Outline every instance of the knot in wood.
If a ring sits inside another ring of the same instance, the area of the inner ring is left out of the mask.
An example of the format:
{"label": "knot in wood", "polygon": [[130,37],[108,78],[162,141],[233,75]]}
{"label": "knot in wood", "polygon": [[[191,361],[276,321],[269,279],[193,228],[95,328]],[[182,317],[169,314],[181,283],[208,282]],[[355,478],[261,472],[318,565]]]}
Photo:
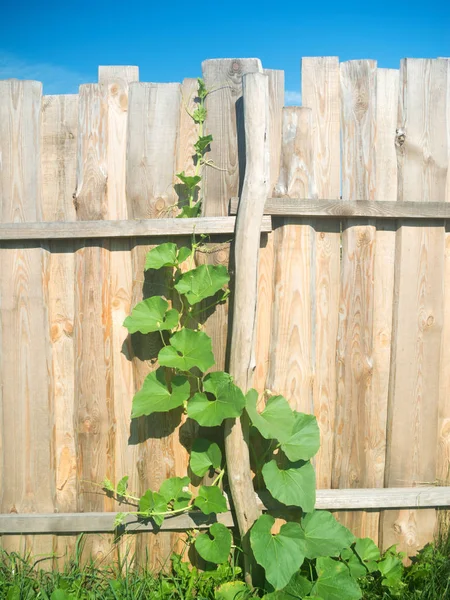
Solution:
{"label": "knot in wood", "polygon": [[402,147],[405,142],[406,136],[406,131],[402,128],[400,128],[396,129],[395,145],[398,147]]}

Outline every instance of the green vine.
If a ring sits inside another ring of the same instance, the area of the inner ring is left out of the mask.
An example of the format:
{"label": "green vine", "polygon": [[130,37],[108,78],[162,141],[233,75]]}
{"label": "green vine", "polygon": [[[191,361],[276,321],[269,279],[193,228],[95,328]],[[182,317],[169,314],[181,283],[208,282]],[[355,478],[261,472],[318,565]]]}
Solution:
{"label": "green vine", "polygon": [[[115,486],[106,478],[102,484],[103,489],[128,509],[117,515],[115,527],[124,527],[129,516],[144,522],[150,520],[159,528],[166,519],[182,514],[197,513],[215,521],[218,514],[229,511],[227,498],[221,488],[227,489],[227,469],[218,439],[224,419],[240,418],[245,411],[252,425],[250,438],[254,482],[273,498],[267,511],[253,525],[250,531],[250,544],[255,560],[265,571],[265,590],[252,590],[268,599],[307,598],[318,600],[358,600],[362,595],[358,579],[380,572],[383,584],[394,595],[401,592],[402,557],[392,548],[382,558],[376,545],[369,539],[358,539],[329,512],[315,510],[315,473],[311,460],[320,447],[319,430],[315,416],[294,411],[282,395],[270,395],[260,410],[258,393],[252,389],[246,393],[235,385],[231,376],[223,371],[209,371],[215,364],[211,339],[202,329],[197,320],[202,302],[207,300],[210,309],[227,299],[229,276],[226,266],[194,265],[194,255],[202,246],[194,240],[189,247],[179,247],[173,243],[164,243],[149,251],[144,269],[152,272],[165,271],[168,296],[153,296],[138,303],[123,323],[130,333],[159,334],[161,338],[157,369],[148,374],[141,388],[133,398],[131,419],[137,419],[157,413],[181,410],[200,426],[214,429],[214,440],[199,438],[194,441],[189,462],[191,476],[169,478],[163,482],[158,490],[148,490],[140,496],[128,491],[128,476],[123,477]],[[206,116],[204,101],[207,95],[203,81],[199,80],[198,94],[200,102],[192,117],[199,126],[199,138],[196,144],[196,169],[194,177],[177,174],[187,189],[187,202],[180,216],[191,217],[199,214],[200,201],[196,199],[196,189],[201,179],[201,167],[206,163],[205,152],[213,137],[204,135],[203,126]],[[190,532],[188,538],[204,561],[218,564],[227,563],[234,547],[232,533],[221,523],[213,522],[206,533]],[[189,487],[207,474],[214,480],[210,485],[200,484],[194,494]],[[242,592],[242,582],[235,589]]]}

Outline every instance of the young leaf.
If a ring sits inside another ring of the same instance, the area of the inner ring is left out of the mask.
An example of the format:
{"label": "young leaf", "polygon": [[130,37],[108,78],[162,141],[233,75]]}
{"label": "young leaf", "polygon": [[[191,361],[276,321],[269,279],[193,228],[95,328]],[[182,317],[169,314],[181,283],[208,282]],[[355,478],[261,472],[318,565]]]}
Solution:
{"label": "young leaf", "polygon": [[107,478],[105,478],[102,482],[102,487],[105,491],[114,492],[115,492],[115,489],[111,481]]}
{"label": "young leaf", "polygon": [[201,106],[200,106],[193,112],[192,116],[195,123],[202,123],[205,121],[207,114],[205,107]]}
{"label": "young leaf", "polygon": [[208,472],[210,468],[220,468],[222,459],[222,454],[219,446],[215,443],[203,438],[197,438],[193,444],[190,457],[190,468],[195,475],[202,477]]}
{"label": "young leaf", "polygon": [[208,136],[203,136],[198,138],[197,142],[193,145],[196,151],[198,155],[203,155],[212,141],[213,139],[212,135],[206,135]]}
{"label": "young leaf", "polygon": [[194,505],[202,511],[206,515],[213,513],[218,513],[227,512],[228,509],[226,500],[221,491],[217,486],[201,486],[197,497],[195,498]]}
{"label": "young leaf", "polygon": [[184,172],[185,171],[182,172],[175,175],[180,179],[184,185],[185,185],[191,190],[193,190],[198,184],[201,181],[201,177],[197,175],[195,176],[186,176]]}
{"label": "young leaf", "polygon": [[170,383],[170,389],[166,382],[164,369],[160,368],[146,376],[141,390],[134,397],[132,403],[132,419],[158,412],[167,412],[184,404],[188,399],[190,395],[190,384],[186,377],[182,376],[174,376]]}
{"label": "young leaf", "polygon": [[157,270],[163,267],[174,267],[178,265],[177,256],[177,244],[168,242],[159,245],[149,251],[146,256],[145,269],[146,270],[152,269]]}
{"label": "young leaf", "polygon": [[[351,575],[354,579],[358,579],[363,576],[367,575],[368,570],[361,561],[357,554],[350,548],[350,554],[344,559],[349,569]],[[342,553],[340,558],[343,558]]]}
{"label": "young leaf", "polygon": [[270,532],[276,520],[271,516],[266,514],[259,517],[252,527],[250,533],[250,542],[253,553],[257,562],[264,568],[267,581],[277,590],[284,588],[299,569],[304,561],[303,544],[300,524],[292,522],[282,525],[279,533],[274,535]]}
{"label": "young leaf", "polygon": [[199,368],[203,372],[207,370],[215,364],[214,356],[212,350],[212,345],[211,338],[206,334],[200,331],[184,328],[170,337],[170,345],[161,349],[158,356],[159,365],[178,369],[182,371],[188,371],[195,367]]}
{"label": "young leaf", "polygon": [[315,504],[315,472],[310,462],[299,461],[295,463],[288,463],[284,468],[279,468],[275,460],[272,460],[265,464],[262,470],[262,474],[267,488],[274,498],[288,506],[298,506],[305,512],[312,512]]}
{"label": "young leaf", "polygon": [[[224,372],[214,372],[207,375],[203,380],[204,393],[196,393],[189,402],[187,408],[188,416],[196,421],[201,425],[207,427],[219,426],[226,418],[231,418],[240,416],[245,404],[245,398],[241,390],[232,383],[232,379],[230,375]],[[212,395],[215,399],[210,401],[205,393]]]}
{"label": "young leaf", "polygon": [[325,557],[330,556],[338,556],[343,549],[351,545],[354,540],[354,535],[345,527],[336,521],[334,517],[330,512],[324,511],[315,511],[306,515],[301,522],[302,534],[304,541],[304,551],[306,558],[313,559],[321,556]]}
{"label": "young leaf", "polygon": [[159,527],[164,522],[164,514],[154,514],[157,513],[164,513],[168,511],[167,503],[162,495],[156,492],[149,490],[148,489],[140,499],[139,504],[139,511],[145,515],[152,518]]}
{"label": "young leaf", "polygon": [[317,559],[316,564],[316,569],[318,577],[311,593],[328,600],[358,600],[363,596],[357,583],[351,576],[348,567],[343,563],[327,557],[322,557]]}
{"label": "young leaf", "polygon": [[214,523],[209,529],[208,534],[202,534],[197,537],[195,541],[195,547],[199,555],[205,560],[216,564],[220,564],[226,562],[231,550],[232,536],[230,531],[221,523]]}
{"label": "young leaf", "polygon": [[125,476],[118,482],[117,487],[117,494],[120,496],[124,496],[127,492],[129,476]]}
{"label": "young leaf", "polygon": [[205,99],[208,94],[208,92],[203,79],[199,78],[197,79],[198,85],[198,92],[197,92],[200,99]]}
{"label": "young leaf", "polygon": [[307,460],[313,456],[318,451],[320,444],[320,434],[315,416],[301,413],[292,410],[284,396],[274,396],[269,399],[263,411],[259,414],[256,406],[258,396],[256,390],[250,390],[246,397],[246,410],[253,424],[265,439],[275,439],[280,442],[281,448],[290,461]]}
{"label": "young leaf", "polygon": [[222,288],[229,280],[229,275],[225,266],[221,265],[201,265],[195,269],[185,272],[174,286],[180,294],[185,295],[187,300],[190,305],[196,304],[206,298],[212,296]]}
{"label": "young leaf", "polygon": [[114,525],[115,528],[120,527],[124,522],[127,515],[126,514],[126,513],[121,512],[117,513],[117,514],[115,518]]}
{"label": "young leaf", "polygon": [[125,319],[124,325],[131,334],[138,332],[145,334],[158,331],[170,330],[174,328],[178,325],[179,317],[179,312],[175,309],[168,309],[169,305],[165,299],[159,296],[155,296],[146,299],[136,305],[132,311],[132,314]]}

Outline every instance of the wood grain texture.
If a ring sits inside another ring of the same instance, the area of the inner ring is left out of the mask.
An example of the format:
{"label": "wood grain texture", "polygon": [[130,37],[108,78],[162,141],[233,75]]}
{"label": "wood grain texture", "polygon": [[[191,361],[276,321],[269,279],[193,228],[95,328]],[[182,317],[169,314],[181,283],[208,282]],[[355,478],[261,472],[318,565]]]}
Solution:
{"label": "wood grain texture", "polygon": [[[293,408],[302,412],[312,412],[311,333],[311,252],[313,237],[313,231],[310,223],[301,223],[295,219],[281,219],[274,233],[274,291],[272,313],[269,365],[267,387],[271,393],[284,395]],[[312,112],[309,108],[289,107],[283,109],[282,148],[279,179],[275,187],[274,194],[281,196],[309,196],[312,187]]]}
{"label": "wood grain texture", "polygon": [[[319,424],[321,437],[321,446],[316,457],[316,478],[318,488],[330,488],[331,484],[336,402],[336,343],[338,322],[339,283],[340,261],[340,222],[325,222],[317,220],[314,223],[315,236],[311,266],[312,271],[311,282],[312,313],[311,318],[313,377],[313,408]],[[318,57],[302,59],[302,99],[304,106],[312,108],[312,146],[313,180],[317,196],[324,198],[340,198],[340,107],[339,62],[337,57]]]}
{"label": "wood grain texture", "polygon": [[[78,511],[83,512],[94,510],[114,510],[114,502],[102,494],[95,486],[106,477],[113,480],[115,468],[115,421],[113,395],[113,369],[111,349],[112,342],[110,260],[109,242],[100,240],[96,242],[86,241],[78,246],[75,256],[75,315],[74,326],[75,382],[74,410],[77,438]],[[105,88],[97,84],[80,85],[78,136],[78,151],[76,207],[78,221],[108,218],[108,197],[107,193],[108,167],[108,105]],[[110,540],[90,537],[85,548],[85,553],[99,560],[105,557],[110,549]]]}
{"label": "wood grain texture", "polygon": [[[439,387],[439,364],[442,338],[445,235],[443,225],[429,223],[425,229],[418,222],[414,228],[401,221],[397,236],[395,299],[393,322],[394,342],[392,351],[388,425],[388,445],[386,479],[386,486],[410,485],[435,480],[436,475]],[[408,59],[401,62],[397,145],[398,161],[398,201],[428,201],[446,194],[448,163],[448,91],[448,73],[445,61],[422,59]],[[385,512],[383,519],[382,541],[383,547],[395,543],[410,556],[432,538],[435,525],[435,511],[420,511],[403,510],[399,512]]]}
{"label": "wood grain texture", "polygon": [[[52,435],[49,408],[51,393],[48,377],[51,366],[50,348],[47,328],[48,310],[43,285],[47,251],[21,242],[16,248],[0,247],[0,383],[2,456],[0,508],[2,513],[52,512],[54,508],[54,483],[49,466],[51,462]],[[36,81],[0,80],[0,219],[4,222],[34,220],[42,220],[41,171],[41,121],[42,85]],[[6,551],[29,552],[33,555],[51,555],[52,539],[26,536],[9,538],[1,543]]]}
{"label": "wood grain texture", "polygon": [[[257,312],[256,346],[255,355],[256,365],[253,384],[256,390],[260,393],[264,392],[266,385],[267,374],[269,366],[270,338],[270,326],[272,314],[273,282],[274,254],[274,235],[262,235],[259,256],[257,297],[258,295]],[[271,194],[274,187],[278,180],[280,165],[280,158],[282,142],[282,112],[284,104],[284,72],[265,68],[264,72],[269,78],[269,132],[270,154],[270,180],[269,193]],[[264,216],[261,224],[264,224]]]}
{"label": "wood grain texture", "polygon": [[[133,369],[127,331],[122,324],[131,311],[132,281],[131,244],[130,239],[112,239],[110,244],[109,269],[110,282],[111,338],[112,386],[115,424],[114,481],[117,482],[124,476],[128,474],[130,489],[137,489],[137,449],[129,444],[131,405],[134,392]],[[126,156],[127,144],[129,83],[139,80],[138,67],[112,67],[99,67],[99,82],[106,97],[108,107],[107,144],[108,183],[107,192],[108,219],[127,219],[128,214],[126,198]],[[135,549],[134,540],[128,539],[126,543],[132,556]],[[116,504],[115,509],[120,511],[120,506]]]}
{"label": "wood grain texture", "polygon": [[[53,436],[52,451],[52,474],[54,478],[55,510],[59,512],[74,512],[77,508],[76,449],[76,433],[74,427],[74,340],[73,335],[75,302],[74,297],[74,262],[75,244],[73,240],[47,242],[49,253],[44,274],[44,289],[47,293],[49,339],[51,355],[51,369],[49,376],[51,395],[49,412],[51,416]],[[42,174],[42,201],[44,221],[74,221],[76,217],[73,195],[76,184],[78,111],[78,95],[62,96],[44,96],[42,108],[41,162]],[[55,536],[53,540],[53,551],[59,566],[74,552],[76,540],[74,536]]]}
{"label": "wood grain texture", "polygon": [[[264,203],[268,193],[270,184],[269,125],[269,87],[268,76],[261,73],[253,73],[244,75],[244,112],[245,134],[246,169],[236,226],[234,250],[234,267],[235,273],[233,303],[233,316],[230,349],[230,373],[236,385],[246,393],[252,386],[255,366],[258,266],[258,260],[260,241],[260,226],[263,215]],[[250,466],[249,447],[249,421],[244,417],[226,420],[224,430],[227,467],[227,473],[245,556],[245,576],[247,581],[251,583],[252,572],[251,567],[252,560],[247,533],[261,513],[256,504]]]}
{"label": "wood grain texture", "polygon": [[[175,178],[176,151],[179,127],[181,96],[181,86],[177,83],[164,84],[148,83],[132,83],[130,87],[128,115],[128,144],[127,148],[126,185],[129,218],[150,218],[165,217],[168,209],[176,203],[176,196],[173,186]],[[159,164],[159,171],[155,170],[154,165]]]}
{"label": "wood grain texture", "polygon": [[[380,488],[384,487],[386,456],[386,436],[392,333],[392,314],[395,266],[395,223],[377,221],[374,267],[373,346],[372,399],[369,420],[372,424],[366,442],[366,458],[368,466],[365,484],[369,487]],[[377,69],[377,99],[376,116],[377,124],[376,151],[376,187],[375,198],[381,201],[397,201],[397,165],[395,143],[395,135],[398,107],[399,71],[390,69]],[[379,541],[380,513],[372,513],[364,516],[366,534]]]}
{"label": "wood grain texture", "polygon": [[[373,221],[362,223],[343,222],[341,283],[337,345],[337,396],[332,487],[366,487],[372,468],[366,448],[373,443],[372,435],[374,400],[372,386],[373,366],[374,274],[375,246],[375,229]],[[355,200],[363,198],[374,200],[376,180],[375,165],[376,121],[376,61],[351,61],[341,64],[340,80],[341,84],[342,167],[343,177],[342,186],[344,199]],[[357,536],[365,537],[367,532],[376,532],[378,525],[378,516],[358,513],[353,515],[343,514],[339,517]]]}
{"label": "wood grain texture", "polygon": [[[194,234],[233,234],[235,227],[236,217],[202,217],[195,219],[176,219],[172,218],[160,219],[156,222],[151,219],[137,219],[125,221],[116,220],[98,221],[54,222],[36,222],[0,224],[0,240],[4,241],[47,240],[101,238],[153,237],[178,236],[184,236]],[[271,217],[263,216],[261,231],[266,232],[272,231]]]}

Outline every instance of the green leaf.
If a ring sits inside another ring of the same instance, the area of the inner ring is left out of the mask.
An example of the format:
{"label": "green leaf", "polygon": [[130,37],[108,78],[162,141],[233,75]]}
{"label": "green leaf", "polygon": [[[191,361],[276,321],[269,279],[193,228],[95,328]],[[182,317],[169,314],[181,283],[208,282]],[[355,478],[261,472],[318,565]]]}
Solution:
{"label": "green leaf", "polygon": [[201,486],[197,497],[195,498],[194,505],[202,511],[206,515],[213,513],[218,513],[227,512],[228,509],[226,500],[221,491],[217,486]]}
{"label": "green leaf", "polygon": [[357,554],[352,550],[350,550],[351,554],[346,558],[346,563],[349,569],[351,575],[354,579],[358,579],[363,576],[367,575],[367,568],[363,564]]}
{"label": "green leaf", "polygon": [[212,135],[206,135],[208,136],[203,136],[199,137],[197,141],[194,145],[195,151],[196,149],[197,154],[202,155],[204,154],[210,144],[213,140],[213,139]]}
{"label": "green leaf", "polygon": [[222,523],[214,523],[208,530],[209,535],[207,534],[200,534],[195,541],[195,547],[199,555],[206,561],[218,564],[226,562],[231,551],[232,537],[231,533]]}
{"label": "green leaf", "polygon": [[360,538],[356,540],[354,550],[361,560],[366,567],[369,572],[372,572],[378,569],[377,561],[381,560],[380,559],[380,551],[377,545],[369,538]]}
{"label": "green leaf", "polygon": [[[226,419],[240,416],[245,404],[245,398],[241,390],[233,384],[231,376],[224,372],[214,372],[207,375],[203,380],[204,393],[200,392],[195,394],[189,402],[187,408],[188,416],[196,421],[201,425],[207,427],[219,426]],[[209,400],[206,394],[207,393],[214,397],[214,400]]]}
{"label": "green leaf", "polygon": [[306,598],[311,598],[308,595],[312,588],[313,583],[303,576],[299,570],[293,576],[286,587],[281,590],[264,596],[264,600],[302,600]]}
{"label": "green leaf", "polygon": [[[21,589],[19,586],[15,585],[12,587],[10,587],[8,591],[6,596],[6,600],[21,600]],[[64,590],[55,590],[55,592],[64,592]],[[62,600],[67,600],[64,596]],[[58,598],[56,595],[56,600],[58,600]]]}
{"label": "green leaf", "polygon": [[246,410],[250,418],[253,425],[265,439],[276,439],[281,442],[282,439],[288,439],[291,433],[294,419],[293,412],[284,396],[273,396],[269,398],[263,411],[260,414],[257,409],[258,394],[256,390],[250,389],[246,396]]}
{"label": "green leaf", "polygon": [[170,382],[170,388],[166,381],[164,368],[158,368],[157,370],[148,374],[141,389],[134,397],[132,403],[132,419],[159,412],[167,412],[184,404],[188,399],[190,395],[190,384],[186,377],[182,376],[174,376]]}
{"label": "green leaf", "polygon": [[215,595],[215,600],[246,600],[251,598],[250,593],[250,589],[244,582],[240,581],[231,581],[223,584],[216,590]]}
{"label": "green leaf", "polygon": [[167,503],[176,500],[181,494],[185,492],[184,488],[188,487],[190,482],[189,477],[172,477],[163,481],[160,487],[159,493],[161,494]]}
{"label": "green leaf", "polygon": [[211,467],[215,469],[220,468],[222,460],[222,454],[219,446],[215,443],[203,438],[199,438],[194,441],[190,457],[190,467],[192,472],[199,477],[203,477],[208,472]]}
{"label": "green leaf", "polygon": [[199,368],[203,372],[207,370],[215,364],[214,356],[212,350],[212,345],[211,338],[203,332],[184,328],[170,337],[170,345],[161,349],[158,356],[158,360],[160,365],[181,370],[182,371],[187,371],[195,367]]}
{"label": "green leaf", "polygon": [[201,181],[201,177],[197,175],[195,176],[186,176],[184,172],[185,171],[182,172],[175,175],[180,179],[184,185],[185,185],[191,190],[193,190],[198,184]]}
{"label": "green leaf", "polygon": [[197,92],[200,99],[205,99],[208,94],[208,92],[203,79],[202,78],[198,78],[197,80],[198,84],[198,92]]}
{"label": "green leaf", "polygon": [[312,512],[315,504],[315,473],[312,465],[308,462],[299,461],[294,463],[288,463],[284,468],[279,468],[274,459],[263,466],[262,473],[267,488],[274,498],[288,506],[300,506],[304,512]]}
{"label": "green leaf", "polygon": [[144,495],[140,498],[139,505],[139,511],[145,515],[152,518],[159,527],[164,522],[164,515],[154,513],[166,513],[168,510],[167,503],[164,497],[159,493],[147,490]]}
{"label": "green leaf", "polygon": [[201,106],[200,106],[193,112],[192,116],[195,123],[202,123],[205,121],[207,114],[205,107]]}
{"label": "green leaf", "polygon": [[178,264],[182,263],[190,257],[192,253],[192,250],[188,247],[184,247],[184,246],[179,248],[177,258]]}
{"label": "green leaf", "polygon": [[277,590],[284,588],[289,582],[291,578],[304,562],[303,543],[300,524],[292,522],[282,525],[279,533],[274,535],[270,532],[276,520],[271,516],[266,514],[259,517],[252,527],[250,533],[250,542],[253,553],[257,562],[264,568],[267,581]]}
{"label": "green leaf", "polygon": [[149,251],[146,256],[145,270],[153,269],[157,270],[163,267],[173,267],[178,264],[177,257],[177,244],[168,242],[159,245]]}
{"label": "green leaf", "polygon": [[131,334],[138,332],[145,334],[157,331],[170,330],[176,327],[179,321],[179,312],[175,309],[168,309],[169,305],[165,299],[159,296],[155,296],[146,299],[136,305],[132,311],[132,314],[125,319],[124,325]]}
{"label": "green leaf", "polygon": [[229,280],[229,275],[225,266],[221,265],[202,265],[194,269],[185,272],[174,286],[180,294],[184,295],[190,305],[194,305],[208,297],[212,296],[222,288]]}
{"label": "green leaf", "polygon": [[115,518],[114,525],[115,528],[119,527],[124,524],[125,519],[127,516],[127,514],[123,512],[118,512],[120,513],[117,513]]}
{"label": "green leaf", "polygon": [[313,559],[321,556],[323,557],[338,556],[343,549],[351,545],[355,539],[353,534],[345,527],[339,523],[330,512],[324,511],[315,511],[306,515],[301,522],[303,538],[305,542],[304,550],[306,558]]}
{"label": "green leaf", "polygon": [[180,213],[178,214],[177,218],[195,218],[199,216],[200,214],[201,208],[201,204],[202,203],[198,202],[192,206],[186,205],[183,206]]}
{"label": "green leaf", "polygon": [[379,570],[383,577],[382,581],[382,585],[388,587],[392,592],[402,587],[402,578],[404,567],[401,559],[393,554],[387,554],[377,565]]}
{"label": "green leaf", "polygon": [[[72,600],[76,598],[76,595],[70,593],[66,590],[62,589],[55,589],[52,593],[50,597],[50,600]],[[15,600],[15,596],[10,596],[8,592],[7,600]],[[22,597],[21,595],[17,596],[17,600],[18,599]],[[20,589],[19,592],[20,593]]]}
{"label": "green leaf", "polygon": [[102,487],[105,491],[114,492],[115,492],[115,490],[114,486],[111,481],[107,478],[105,478],[102,482]]}
{"label": "green leaf", "polygon": [[127,492],[129,476],[125,476],[118,482],[117,487],[117,494],[120,496],[124,496]]}
{"label": "green leaf", "polygon": [[345,564],[327,557],[322,557],[317,559],[316,564],[316,570],[318,574],[318,578],[313,588],[312,593],[323,598],[325,600],[358,600],[363,596],[357,583],[351,576],[349,570]]}
{"label": "green leaf", "polygon": [[317,453],[320,446],[320,434],[315,416],[301,413],[292,410],[284,396],[274,396],[270,398],[262,412],[258,414],[257,405],[258,393],[254,390],[250,390],[246,397],[246,409],[254,426],[265,439],[275,439],[279,441],[282,449],[290,461],[307,460]]}

